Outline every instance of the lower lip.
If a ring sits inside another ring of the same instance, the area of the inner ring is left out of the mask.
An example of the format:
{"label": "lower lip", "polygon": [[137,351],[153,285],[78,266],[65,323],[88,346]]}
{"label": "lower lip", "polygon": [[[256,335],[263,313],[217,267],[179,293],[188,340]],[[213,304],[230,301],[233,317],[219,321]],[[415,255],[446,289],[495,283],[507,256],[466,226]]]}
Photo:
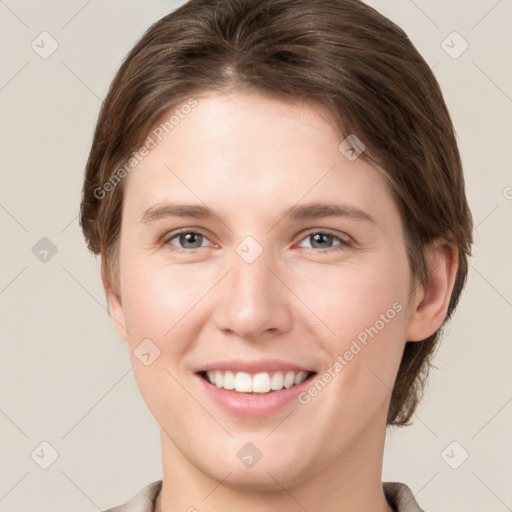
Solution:
{"label": "lower lip", "polygon": [[300,384],[277,391],[273,391],[266,393],[246,393],[229,390],[215,386],[199,375],[194,375],[199,379],[200,383],[211,398],[220,406],[224,409],[233,414],[241,416],[262,416],[271,414],[278,411],[297,398],[297,396],[309,386],[315,374],[312,375]]}

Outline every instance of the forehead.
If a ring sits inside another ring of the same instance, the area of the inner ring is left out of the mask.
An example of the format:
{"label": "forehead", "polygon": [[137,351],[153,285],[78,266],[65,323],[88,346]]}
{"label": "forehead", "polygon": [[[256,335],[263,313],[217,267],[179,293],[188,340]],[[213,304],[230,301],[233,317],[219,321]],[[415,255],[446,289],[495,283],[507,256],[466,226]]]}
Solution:
{"label": "forehead", "polygon": [[[350,161],[339,148],[344,139],[333,116],[324,106],[304,101],[286,101],[282,99],[249,92],[236,92],[231,94],[212,93],[196,97],[196,107],[176,113],[171,129],[167,124],[167,131],[160,128],[159,137],[149,133],[156,144],[127,176],[124,201],[126,208],[139,213],[155,204],[170,200],[201,201],[214,209],[231,208],[239,215],[252,216],[262,208],[285,208],[301,201],[349,202],[355,207],[372,211],[377,218],[379,211],[391,207],[392,198],[382,177],[363,157]],[[177,106],[164,115],[160,127],[176,112]]]}

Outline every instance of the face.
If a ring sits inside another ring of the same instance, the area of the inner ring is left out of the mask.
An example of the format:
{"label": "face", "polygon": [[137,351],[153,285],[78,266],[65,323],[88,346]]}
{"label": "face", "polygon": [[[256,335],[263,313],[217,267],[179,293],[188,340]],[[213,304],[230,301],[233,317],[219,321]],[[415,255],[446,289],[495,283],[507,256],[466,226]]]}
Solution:
{"label": "face", "polygon": [[143,398],[160,426],[169,451],[204,474],[221,481],[230,472],[229,484],[246,488],[272,488],[268,472],[282,485],[294,485],[357,457],[383,435],[390,395],[407,335],[410,275],[399,212],[381,175],[360,157],[354,160],[338,148],[344,139],[327,109],[307,103],[291,103],[250,92],[196,96],[198,102],[126,177],[120,243],[120,299],[109,297],[113,316],[127,328],[118,330],[129,346],[133,370]]}

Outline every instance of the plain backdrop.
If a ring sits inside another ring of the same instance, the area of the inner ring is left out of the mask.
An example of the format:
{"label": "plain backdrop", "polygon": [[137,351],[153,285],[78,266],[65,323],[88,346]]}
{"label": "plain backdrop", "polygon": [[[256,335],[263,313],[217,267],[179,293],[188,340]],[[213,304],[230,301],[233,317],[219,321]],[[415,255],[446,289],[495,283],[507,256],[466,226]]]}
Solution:
{"label": "plain backdrop", "polygon": [[[104,509],[127,501],[149,482],[161,478],[159,428],[141,398],[132,373],[126,346],[119,338],[106,311],[98,260],[87,251],[77,219],[84,168],[100,104],[123,57],[149,25],[184,2],[156,0],[70,0],[66,1],[0,0],[1,67],[0,74],[1,187],[0,192],[1,260],[0,286],[1,332],[0,377],[0,511],[85,512]],[[444,93],[455,126],[465,170],[467,193],[475,222],[475,243],[467,287],[434,361],[438,369],[431,374],[430,385],[410,427],[389,433],[386,441],[383,480],[406,482],[425,511],[505,512],[512,509],[512,379],[511,375],[512,281],[512,175],[511,170],[512,114],[512,1],[508,0],[373,0],[369,3],[404,29],[434,71]]]}

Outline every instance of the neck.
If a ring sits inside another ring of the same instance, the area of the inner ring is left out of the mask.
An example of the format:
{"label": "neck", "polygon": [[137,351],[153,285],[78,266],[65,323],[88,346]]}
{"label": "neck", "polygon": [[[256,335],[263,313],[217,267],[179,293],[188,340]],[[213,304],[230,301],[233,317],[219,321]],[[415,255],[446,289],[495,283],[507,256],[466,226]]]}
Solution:
{"label": "neck", "polygon": [[225,471],[225,480],[215,478],[190,463],[162,429],[161,433],[163,470],[163,486],[156,503],[155,512],[170,512],[178,510],[194,512],[211,512],[240,509],[246,512],[258,512],[262,510],[270,512],[297,512],[305,510],[321,510],[327,512],[361,512],[365,511],[380,512],[394,512],[384,497],[381,479],[385,426],[381,422],[377,425],[369,426],[347,450],[337,458],[334,463],[328,464],[302,481],[285,488],[268,472],[268,485],[232,485],[229,481],[229,469]]}

